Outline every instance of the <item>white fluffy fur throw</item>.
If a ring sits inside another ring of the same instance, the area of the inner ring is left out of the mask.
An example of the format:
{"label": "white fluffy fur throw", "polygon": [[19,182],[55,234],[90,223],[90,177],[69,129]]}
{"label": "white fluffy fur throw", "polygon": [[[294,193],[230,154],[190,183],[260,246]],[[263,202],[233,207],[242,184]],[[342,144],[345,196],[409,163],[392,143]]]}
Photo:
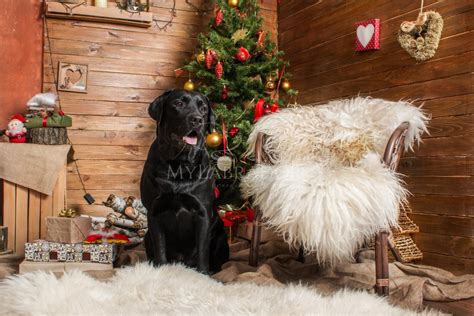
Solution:
{"label": "white fluffy fur throw", "polygon": [[322,315],[416,315],[416,313],[391,306],[383,299],[365,292],[342,291],[325,298],[315,291],[301,285],[275,286],[246,283],[223,284],[187,268],[172,265],[154,268],[146,264],[140,264],[134,267],[119,270],[116,276],[107,282],[100,282],[78,271],[69,272],[59,279],[52,274],[37,272],[11,278],[0,284],[0,314],[15,315],[172,315],[301,315],[305,314]]}
{"label": "white fluffy fur throw", "polygon": [[405,203],[407,194],[396,174],[384,166],[381,159],[390,136],[401,123],[409,122],[410,126],[405,139],[405,149],[411,149],[415,141],[419,143],[422,132],[426,132],[427,116],[418,108],[406,102],[392,102],[379,99],[360,98],[341,100],[318,106],[306,106],[288,109],[262,118],[255,126],[249,138],[249,154],[253,154],[258,131],[266,134],[264,150],[273,164],[254,167],[243,179],[241,189],[246,198],[252,197],[254,204],[261,210],[265,223],[283,235],[289,244],[296,247],[302,245],[307,253],[313,253],[321,263],[332,264],[352,259],[354,251],[377,232],[397,225],[399,207]]}

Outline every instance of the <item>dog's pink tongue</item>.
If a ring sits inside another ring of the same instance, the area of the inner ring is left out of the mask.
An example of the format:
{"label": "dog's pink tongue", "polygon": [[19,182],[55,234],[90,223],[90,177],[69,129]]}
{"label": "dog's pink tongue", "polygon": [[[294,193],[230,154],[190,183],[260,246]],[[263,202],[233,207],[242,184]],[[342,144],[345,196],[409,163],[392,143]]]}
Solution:
{"label": "dog's pink tongue", "polygon": [[197,137],[195,136],[184,136],[183,139],[186,143],[192,145],[196,145],[197,143]]}

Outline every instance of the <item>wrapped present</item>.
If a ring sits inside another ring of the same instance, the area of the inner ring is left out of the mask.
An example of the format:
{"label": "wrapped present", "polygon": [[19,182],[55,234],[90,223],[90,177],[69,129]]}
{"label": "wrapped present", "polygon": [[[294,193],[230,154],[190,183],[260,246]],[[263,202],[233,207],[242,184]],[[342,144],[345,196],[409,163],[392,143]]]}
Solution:
{"label": "wrapped present", "polygon": [[232,210],[220,209],[219,214],[224,224],[224,228],[228,236],[229,243],[232,243],[235,236],[235,231],[240,223],[242,223],[248,220],[247,210]]}
{"label": "wrapped present", "polygon": [[46,220],[47,233],[46,238],[47,241],[63,243],[79,243],[85,240],[92,228],[92,221],[90,217],[53,217],[47,217]]}
{"label": "wrapped present", "polygon": [[95,263],[87,262],[38,262],[28,261],[24,260],[19,266],[19,273],[23,274],[36,271],[45,271],[57,273],[62,273],[74,270],[77,270],[91,272],[100,271],[102,276],[104,273],[104,271],[110,271],[111,276],[114,272],[112,263],[106,264]]}
{"label": "wrapped present", "polygon": [[43,240],[36,240],[36,241],[25,244],[25,260],[37,262],[78,262],[109,263],[113,263],[116,256],[116,246],[111,244],[94,244],[72,243],[65,243],[51,242]]}
{"label": "wrapped present", "polygon": [[40,128],[45,127],[72,127],[72,118],[66,115],[62,115],[58,113],[53,113],[47,116],[35,115],[28,119],[26,123],[25,122],[25,127],[28,129]]}

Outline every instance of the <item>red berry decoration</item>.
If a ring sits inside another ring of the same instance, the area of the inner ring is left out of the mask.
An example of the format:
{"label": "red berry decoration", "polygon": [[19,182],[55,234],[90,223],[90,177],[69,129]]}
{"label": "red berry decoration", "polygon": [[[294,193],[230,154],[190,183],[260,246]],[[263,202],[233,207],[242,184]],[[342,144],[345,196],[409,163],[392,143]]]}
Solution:
{"label": "red berry decoration", "polygon": [[242,62],[244,62],[248,60],[250,56],[250,55],[249,51],[245,48],[244,47],[240,47],[235,57],[238,60]]}
{"label": "red berry decoration", "polygon": [[226,100],[228,97],[228,90],[226,86],[224,85],[223,89],[221,93],[221,96],[222,100]]}
{"label": "red berry decoration", "polygon": [[220,80],[222,78],[224,70],[223,67],[222,62],[219,61],[216,65],[215,68],[215,72],[216,78]]}
{"label": "red berry decoration", "polygon": [[233,127],[229,129],[229,133],[232,138],[236,136],[239,132],[239,128],[234,126],[235,127]]}
{"label": "red berry decoration", "polygon": [[271,112],[277,112],[279,109],[279,107],[277,103],[273,103],[270,107]]}
{"label": "red berry decoration", "polygon": [[215,24],[217,28],[223,21],[224,19],[224,17],[223,13],[221,9],[219,9],[216,11],[215,20]]}

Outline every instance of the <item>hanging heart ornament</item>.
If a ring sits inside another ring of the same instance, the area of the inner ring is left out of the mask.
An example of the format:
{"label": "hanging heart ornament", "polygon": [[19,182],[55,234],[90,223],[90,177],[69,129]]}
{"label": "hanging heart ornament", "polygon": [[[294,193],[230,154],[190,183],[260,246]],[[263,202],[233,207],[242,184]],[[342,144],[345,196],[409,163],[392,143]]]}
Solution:
{"label": "hanging heart ornament", "polygon": [[435,54],[439,44],[443,27],[443,19],[439,13],[433,11],[429,11],[420,15],[416,21],[406,21],[401,24],[398,36],[398,40],[402,48],[418,61],[424,61],[432,58]]}

